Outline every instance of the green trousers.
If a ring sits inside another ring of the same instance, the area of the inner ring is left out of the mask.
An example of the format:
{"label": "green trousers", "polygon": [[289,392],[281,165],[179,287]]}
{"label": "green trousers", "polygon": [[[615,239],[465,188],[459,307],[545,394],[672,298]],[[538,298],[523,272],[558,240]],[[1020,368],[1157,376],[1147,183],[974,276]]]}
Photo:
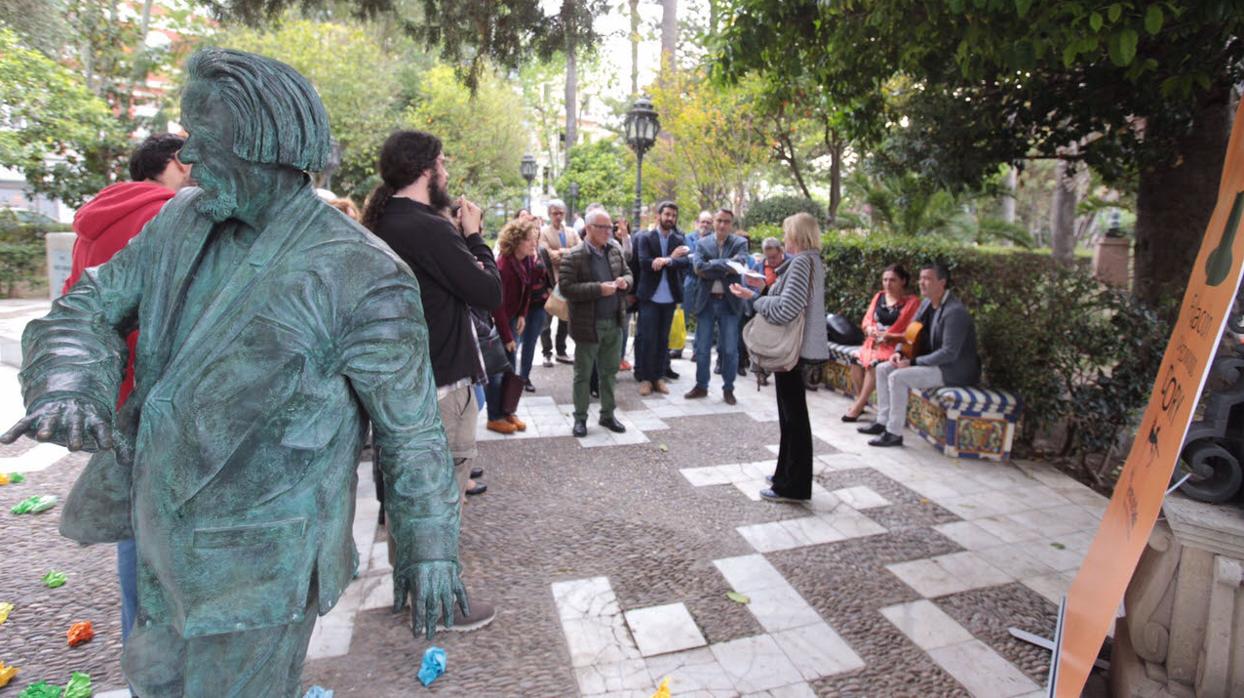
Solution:
{"label": "green trousers", "polygon": [[615,409],[615,399],[614,392],[616,376],[621,358],[621,327],[613,317],[603,320],[598,320],[596,325],[597,343],[575,343],[573,391],[574,419],[586,421],[589,402],[589,385],[593,367],[597,368],[599,380],[600,404],[600,417],[612,417]]}

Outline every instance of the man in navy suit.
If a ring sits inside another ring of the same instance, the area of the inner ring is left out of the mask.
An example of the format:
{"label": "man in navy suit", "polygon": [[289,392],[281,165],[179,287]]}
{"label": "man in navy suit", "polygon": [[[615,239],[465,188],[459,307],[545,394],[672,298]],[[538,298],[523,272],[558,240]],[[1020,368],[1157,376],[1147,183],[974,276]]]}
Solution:
{"label": "man in navy suit", "polygon": [[714,327],[717,331],[717,345],[722,364],[723,400],[728,405],[736,404],[733,387],[738,365],[739,324],[745,308],[743,302],[727,290],[731,283],[741,282],[741,276],[736,268],[746,268],[749,261],[747,239],[733,232],[734,220],[733,211],[722,208],[714,216],[714,235],[703,237],[697,241],[693,261],[694,272],[699,278],[698,291],[693,299],[688,299],[685,308],[697,317],[695,344],[697,370],[695,387],[684,395],[686,399],[706,398],[712,362],[711,353]]}
{"label": "man in navy suit", "polygon": [[647,396],[654,391],[669,394],[664,382],[670,329],[677,304],[683,300],[681,275],[690,265],[689,249],[684,243],[684,236],[676,228],[678,209],[674,202],[664,201],[658,205],[658,225],[655,229],[638,234],[633,241],[633,251],[638,260],[639,274],[636,294],[640,304],[635,346],[635,374],[640,383],[640,395]]}

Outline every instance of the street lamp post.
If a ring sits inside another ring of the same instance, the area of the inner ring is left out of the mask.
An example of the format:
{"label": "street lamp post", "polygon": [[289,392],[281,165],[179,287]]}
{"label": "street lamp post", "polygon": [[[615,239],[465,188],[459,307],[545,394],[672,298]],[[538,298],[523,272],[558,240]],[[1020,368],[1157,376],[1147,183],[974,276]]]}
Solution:
{"label": "street lamp post", "polygon": [[577,203],[580,190],[578,182],[570,182],[567,188],[568,201],[567,202],[569,210],[567,213],[567,219],[573,222],[575,220],[574,213],[577,207]]}
{"label": "street lamp post", "polygon": [[538,166],[534,156],[528,154],[523,156],[520,165],[520,174],[527,181],[527,186],[525,196],[527,211],[531,212],[531,202],[530,191],[534,178],[536,177]]}
{"label": "street lamp post", "polygon": [[652,147],[660,130],[658,114],[653,108],[651,101],[645,97],[640,97],[627,114],[624,125],[625,138],[627,143],[635,152],[637,159],[636,182],[636,195],[633,214],[634,218],[632,230],[637,232],[640,228],[640,220],[642,209],[642,163],[645,152]]}

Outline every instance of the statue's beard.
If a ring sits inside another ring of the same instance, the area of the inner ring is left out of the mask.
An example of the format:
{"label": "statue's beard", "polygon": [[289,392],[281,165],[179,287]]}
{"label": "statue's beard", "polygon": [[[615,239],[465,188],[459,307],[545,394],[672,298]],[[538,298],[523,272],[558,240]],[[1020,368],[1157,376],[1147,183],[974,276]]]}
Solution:
{"label": "statue's beard", "polygon": [[432,208],[438,211],[444,210],[449,208],[453,205],[453,201],[445,189],[440,184],[436,177],[432,177],[429,182],[428,189],[429,203]]}
{"label": "statue's beard", "polygon": [[216,223],[222,222],[234,216],[238,210],[238,202],[236,196],[231,192],[217,192],[200,198],[196,205],[198,211]]}

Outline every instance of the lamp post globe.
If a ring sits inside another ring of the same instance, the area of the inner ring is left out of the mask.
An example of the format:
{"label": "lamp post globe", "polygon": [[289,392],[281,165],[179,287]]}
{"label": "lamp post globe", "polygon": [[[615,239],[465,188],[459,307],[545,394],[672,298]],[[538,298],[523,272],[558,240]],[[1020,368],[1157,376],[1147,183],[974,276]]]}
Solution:
{"label": "lamp post globe", "polygon": [[520,174],[527,181],[526,198],[525,196],[527,210],[530,211],[531,207],[530,194],[530,189],[533,181],[537,174],[538,166],[535,158],[530,154],[525,154],[521,160],[520,165]]}
{"label": "lamp post globe", "polygon": [[642,162],[644,154],[653,146],[660,131],[660,124],[658,115],[649,99],[641,96],[632,106],[625,117],[624,128],[625,140],[635,153],[637,158],[636,185],[636,195],[633,216],[633,231],[639,230],[642,207]]}

